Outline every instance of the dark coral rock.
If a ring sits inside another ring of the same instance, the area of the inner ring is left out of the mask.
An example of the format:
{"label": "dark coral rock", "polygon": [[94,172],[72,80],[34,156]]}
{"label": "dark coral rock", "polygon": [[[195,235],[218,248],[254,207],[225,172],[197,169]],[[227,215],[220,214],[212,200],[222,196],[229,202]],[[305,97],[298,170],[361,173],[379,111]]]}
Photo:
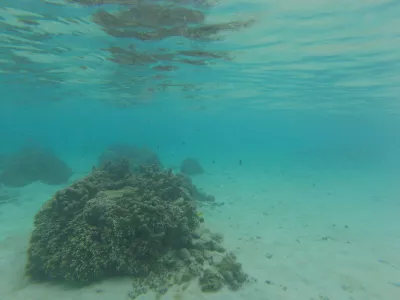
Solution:
{"label": "dark coral rock", "polygon": [[[35,217],[34,226],[29,245],[26,272],[32,279],[43,281],[55,280],[78,284],[84,284],[114,276],[134,276],[136,285],[155,290],[168,286],[174,282],[179,285],[202,275],[206,264],[206,252],[225,253],[225,249],[220,244],[222,237],[202,229],[195,200],[188,190],[193,189],[183,176],[164,171],[157,167],[140,167],[137,173],[131,173],[127,160],[116,163],[110,163],[101,168],[93,170],[87,177],[56,193],[53,198],[46,202]],[[209,276],[205,285],[205,290],[238,281],[236,274],[241,270],[239,265],[231,266],[235,261],[234,256],[231,261],[219,260],[218,264],[209,267],[221,282],[217,282]]]}
{"label": "dark coral rock", "polygon": [[192,179],[184,174],[179,174],[179,175],[182,179],[182,187],[197,201],[201,203],[215,203],[215,198],[213,195],[209,195],[201,191],[192,183]]}
{"label": "dark coral rock", "polygon": [[215,292],[220,290],[224,285],[224,279],[219,273],[215,271],[210,269],[205,269],[204,274],[200,277],[199,282],[202,292]]}
{"label": "dark coral rock", "polygon": [[[28,255],[27,273],[35,279],[54,279],[81,282],[91,281],[114,275],[125,275],[148,274],[162,257],[166,253],[171,250],[177,250],[190,246],[191,234],[199,224],[195,203],[186,193],[174,194],[164,193],[166,189],[175,187],[179,190],[180,178],[168,176],[168,174],[152,168],[144,168],[135,177],[130,173],[126,162],[122,162],[118,165],[108,165],[91,173],[88,177],[59,192],[43,206],[35,218],[35,226],[31,239]],[[93,194],[94,185],[99,192]],[[118,188],[114,188],[117,181]]]}
{"label": "dark coral rock", "polygon": [[156,153],[147,148],[143,147],[139,147],[127,144],[118,144],[109,146],[99,157],[98,160],[98,166],[103,167],[109,163],[113,163],[117,162],[121,160],[127,160],[129,164],[130,169],[134,172],[138,171],[140,166],[150,166],[154,165],[161,166],[161,163]]}
{"label": "dark coral rock", "polygon": [[0,176],[0,182],[7,186],[15,187],[19,187],[27,185],[36,181],[41,181],[46,184],[55,185],[66,183],[72,174],[72,171],[65,162],[59,159],[54,152],[48,149],[37,147],[27,147],[29,148],[24,148],[18,152],[8,157],[8,159]]}
{"label": "dark coral rock", "polygon": [[204,173],[204,171],[202,167],[198,161],[196,159],[192,158],[188,158],[181,162],[180,170],[181,172],[187,175],[196,175]]}
{"label": "dark coral rock", "polygon": [[243,272],[241,264],[236,261],[236,257],[233,253],[229,253],[224,256],[221,262],[217,266],[218,271],[220,275],[221,274],[224,279],[224,281],[231,290],[236,290],[240,288],[244,283],[248,281],[248,275]]}

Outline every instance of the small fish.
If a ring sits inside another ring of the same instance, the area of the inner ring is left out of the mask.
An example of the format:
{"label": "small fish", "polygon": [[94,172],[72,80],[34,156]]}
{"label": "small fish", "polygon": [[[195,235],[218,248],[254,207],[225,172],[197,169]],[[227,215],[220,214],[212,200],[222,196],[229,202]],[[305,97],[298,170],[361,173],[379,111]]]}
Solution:
{"label": "small fish", "polygon": [[396,287],[400,288],[400,282],[387,282],[390,284]]}
{"label": "small fish", "polygon": [[239,160],[239,164],[241,167],[242,164],[242,160]]}
{"label": "small fish", "polygon": [[378,263],[379,261],[380,263],[389,265],[394,268],[396,269],[400,269],[400,268],[395,265],[394,265],[387,261],[382,259],[378,259]]}

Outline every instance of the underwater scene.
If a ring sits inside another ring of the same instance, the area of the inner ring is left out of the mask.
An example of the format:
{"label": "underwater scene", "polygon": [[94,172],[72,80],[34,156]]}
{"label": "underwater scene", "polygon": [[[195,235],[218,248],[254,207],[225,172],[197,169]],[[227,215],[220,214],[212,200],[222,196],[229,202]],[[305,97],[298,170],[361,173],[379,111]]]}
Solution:
{"label": "underwater scene", "polygon": [[1,0],[0,9],[0,300],[396,300],[400,297],[400,1],[388,0],[279,0]]}

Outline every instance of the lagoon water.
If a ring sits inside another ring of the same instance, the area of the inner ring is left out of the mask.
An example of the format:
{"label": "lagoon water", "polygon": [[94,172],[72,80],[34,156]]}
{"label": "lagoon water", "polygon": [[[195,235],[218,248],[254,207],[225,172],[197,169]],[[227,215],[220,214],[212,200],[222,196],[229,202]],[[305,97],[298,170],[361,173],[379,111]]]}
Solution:
{"label": "lagoon water", "polygon": [[[2,0],[0,7],[0,292],[1,300],[201,299],[304,300],[400,300],[400,50],[400,5],[397,1],[295,0],[272,1],[140,0],[19,0]],[[132,295],[132,284],[136,279],[129,276],[111,276],[78,287],[50,278],[35,280],[25,272],[35,216],[44,204],[58,192],[97,171],[101,155],[127,155],[139,164],[157,158],[164,169],[179,175],[184,160],[190,158],[200,164],[202,171],[186,174],[199,190],[215,197],[214,203],[196,203],[206,227],[224,236],[224,247],[235,254],[250,280],[234,292],[226,287],[212,292],[203,292],[196,277],[183,285],[173,285],[161,293],[150,290],[137,295]]]}

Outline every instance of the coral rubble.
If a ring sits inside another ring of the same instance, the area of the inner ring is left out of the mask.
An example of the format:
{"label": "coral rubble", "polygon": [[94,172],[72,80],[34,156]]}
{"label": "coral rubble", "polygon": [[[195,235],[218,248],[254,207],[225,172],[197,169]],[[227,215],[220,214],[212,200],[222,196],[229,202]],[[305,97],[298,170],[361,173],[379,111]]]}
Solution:
{"label": "coral rubble", "polygon": [[32,279],[41,281],[52,280],[77,284],[84,284],[115,276],[131,276],[142,288],[131,292],[132,298],[150,288],[162,294],[173,284],[181,284],[198,278],[202,291],[216,291],[225,285],[234,290],[247,281],[247,277],[233,254],[226,251],[222,244],[222,236],[211,232],[205,228],[201,217],[196,208],[196,201],[189,188],[191,183],[180,175],[175,175],[170,171],[161,171],[158,166],[143,167],[136,173],[130,173],[128,161],[106,164],[103,168],[94,170],[87,177],[56,193],[53,198],[46,202],[36,216],[29,246],[26,272]]}

